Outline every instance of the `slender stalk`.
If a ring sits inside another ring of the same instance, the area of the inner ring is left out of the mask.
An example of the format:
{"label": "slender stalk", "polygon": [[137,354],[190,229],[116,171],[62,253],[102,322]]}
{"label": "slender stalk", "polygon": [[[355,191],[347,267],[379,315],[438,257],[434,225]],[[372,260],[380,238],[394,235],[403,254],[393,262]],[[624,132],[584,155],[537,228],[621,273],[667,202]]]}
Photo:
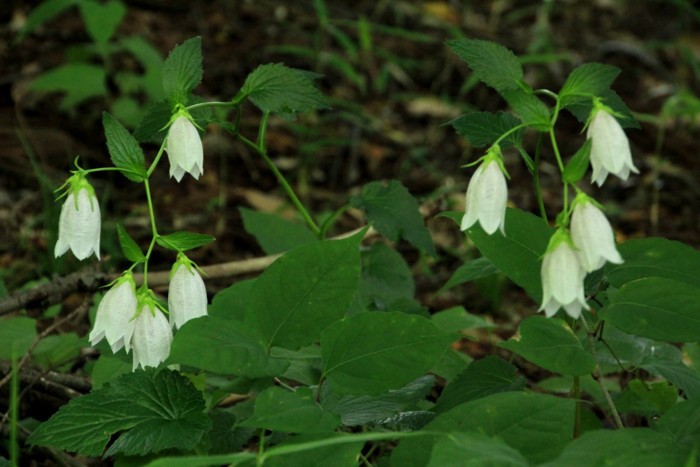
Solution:
{"label": "slender stalk", "polygon": [[220,101],[214,101],[210,102],[204,102],[191,105],[185,108],[189,111],[201,108],[210,107],[234,107],[238,105],[238,103],[231,101],[222,102]]}
{"label": "slender stalk", "polygon": [[152,238],[148,249],[146,254],[146,258],[144,265],[143,286],[147,288],[148,262],[153,249],[155,245],[156,241],[159,236],[157,230],[155,216],[152,199],[150,191],[150,187],[148,178],[144,179],[144,184],[146,195],[152,232]]}
{"label": "slender stalk", "polygon": [[154,171],[162,156],[166,146],[167,140],[167,135],[166,137],[161,144],[161,145],[158,151],[154,160],[147,171],[147,177],[150,177],[153,172]]}
{"label": "slender stalk", "polygon": [[260,430],[259,441],[259,446],[258,455],[256,459],[256,464],[258,467],[262,467],[264,463],[265,459],[264,453],[265,451],[265,430],[264,428]]}
{"label": "slender stalk", "polygon": [[534,187],[535,191],[540,214],[545,223],[548,223],[547,215],[543,199],[542,194],[541,186],[539,176],[539,169],[541,158],[542,135],[540,134],[537,142],[534,162],[533,179]]}

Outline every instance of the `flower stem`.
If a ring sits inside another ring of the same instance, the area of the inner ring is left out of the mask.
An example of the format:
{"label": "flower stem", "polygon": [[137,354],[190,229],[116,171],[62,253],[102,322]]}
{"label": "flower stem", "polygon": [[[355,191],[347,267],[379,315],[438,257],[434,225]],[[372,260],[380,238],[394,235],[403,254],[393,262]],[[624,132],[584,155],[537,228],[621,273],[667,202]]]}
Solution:
{"label": "flower stem", "polygon": [[229,101],[225,102],[217,101],[213,101],[209,102],[203,102],[191,105],[186,107],[187,112],[195,109],[208,107],[233,107],[237,105],[237,103]]}
{"label": "flower stem", "polygon": [[[166,146],[167,140],[167,135],[166,137],[161,144],[161,145],[155,157],[148,170],[147,171],[147,177],[150,177],[157,165],[162,156]],[[150,202],[149,205],[150,207]]]}
{"label": "flower stem", "polygon": [[534,165],[532,174],[535,192],[540,213],[540,215],[545,222],[548,223],[547,215],[543,199],[540,181],[539,176],[539,169],[541,157],[542,136],[541,133],[538,139],[535,154]]}
{"label": "flower stem", "polygon": [[146,258],[144,262],[143,286],[147,287],[148,264],[149,260],[157,239],[159,235],[157,231],[155,216],[152,199],[150,191],[150,187],[148,178],[144,179],[144,184],[146,195],[149,212],[150,221],[152,230],[152,238],[149,247],[145,256]]}

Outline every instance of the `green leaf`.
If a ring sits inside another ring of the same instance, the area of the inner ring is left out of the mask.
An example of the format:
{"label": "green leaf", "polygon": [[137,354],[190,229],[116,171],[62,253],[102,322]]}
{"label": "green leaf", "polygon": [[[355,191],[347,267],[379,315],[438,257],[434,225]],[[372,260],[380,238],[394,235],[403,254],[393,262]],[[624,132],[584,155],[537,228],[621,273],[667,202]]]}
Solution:
{"label": "green leaf", "polygon": [[588,168],[591,148],[591,139],[587,139],[583,145],[579,148],[572,158],[568,161],[563,174],[563,178],[566,183],[574,184],[581,180]]}
{"label": "green leaf", "polygon": [[321,348],[324,365],[323,376],[328,379],[335,392],[357,394],[379,394],[388,390],[400,388],[429,370],[447,350],[449,344],[455,340],[456,336],[439,329],[426,318],[397,312],[365,312],[335,323],[325,329],[321,335]]}
{"label": "green leaf", "polygon": [[[486,147],[491,145],[505,133],[522,124],[520,120],[510,113],[501,111],[495,114],[488,112],[475,112],[463,115],[450,122],[460,136],[465,137],[473,147]],[[504,139],[500,143],[501,147],[506,148],[515,145],[519,145],[525,132],[525,127],[511,133]]]}
{"label": "green leaf", "polygon": [[372,244],[367,250],[362,251],[361,256],[362,267],[357,297],[364,309],[398,311],[393,305],[402,300],[412,300],[415,292],[415,287],[412,273],[402,256],[393,249],[380,242]]}
{"label": "green leaf", "polygon": [[550,117],[550,110],[536,95],[524,91],[520,89],[515,89],[504,92],[504,98],[526,125],[541,132],[549,131],[551,126]]}
{"label": "green leaf", "polygon": [[210,420],[204,412],[205,404],[200,392],[196,390],[190,381],[176,372],[165,370],[159,372],[151,369],[125,374],[84,396],[73,399],[34,431],[27,440],[31,444],[51,447],[90,456],[100,456],[113,435],[118,437],[105,454],[143,455],[173,448],[189,450],[196,445],[210,426]]}
{"label": "green leaf", "polygon": [[497,274],[499,271],[488,258],[482,257],[467,262],[459,267],[450,278],[436,293],[436,296],[456,286],[479,279]]}
{"label": "green leaf", "polygon": [[360,271],[359,246],[363,233],[341,240],[328,240],[301,246],[287,253],[267,268],[252,287],[246,322],[259,326],[266,343],[266,347],[279,346],[293,349],[316,342],[324,328],[342,317],[356,294]]}
{"label": "green leaf", "polygon": [[685,457],[683,450],[679,449],[677,444],[666,436],[646,428],[627,428],[623,430],[600,430],[588,431],[567,446],[559,457],[542,467],[553,467],[571,465],[579,467],[597,467],[605,465],[614,466],[679,466],[684,465]]}
{"label": "green leaf", "polygon": [[99,3],[95,1],[83,1],[79,3],[80,11],[88,33],[95,42],[103,45],[107,43],[113,35],[121,22],[126,12],[126,7],[121,1],[115,0],[110,0],[104,3]]}
{"label": "green leaf", "polygon": [[273,214],[259,212],[242,207],[238,207],[243,220],[244,227],[247,232],[255,237],[265,254],[269,255],[284,252],[299,246],[318,241],[318,238],[309,230],[307,226],[281,217]]}
{"label": "green leaf", "polygon": [[14,356],[18,358],[22,356],[30,347],[37,336],[35,320],[27,317],[18,316],[14,317],[0,319],[0,342],[4,343],[0,347],[0,358],[6,359],[10,359]]}
{"label": "green leaf", "polygon": [[462,38],[462,39],[446,41],[446,45],[468,64],[478,78],[487,85],[495,89],[499,92],[526,86],[523,80],[523,71],[517,57],[508,49],[497,43],[483,40]]}
{"label": "green leaf", "polygon": [[647,383],[636,379],[629,382],[627,386],[621,395],[615,399],[615,404],[617,409],[620,413],[631,414],[647,417],[657,417],[665,412],[670,408],[675,405],[678,399],[678,393],[675,387],[665,381]]}
{"label": "green leaf", "polygon": [[256,279],[248,279],[233,283],[232,285],[218,292],[214,297],[208,309],[208,316],[228,320],[234,320],[243,321],[245,317],[251,290]]}
{"label": "green leaf", "polygon": [[249,98],[258,108],[265,112],[288,114],[298,112],[303,112],[308,110],[329,108],[327,101],[320,91],[315,87],[307,74],[299,70],[287,67],[278,63],[262,65],[257,68],[247,77],[239,95]]}
{"label": "green leaf", "polygon": [[142,119],[134,132],[134,137],[141,142],[148,142],[160,144],[167,135],[167,129],[165,128],[168,123],[171,116],[171,108],[167,101],[161,101],[153,104],[147,107]]}
{"label": "green leaf", "polygon": [[331,392],[329,384],[323,385],[322,406],[326,409],[341,416],[343,425],[348,426],[355,426],[378,422],[399,414],[413,407],[427,396],[435,384],[435,378],[431,375],[423,375],[402,388],[391,390],[387,393],[376,396],[362,395],[347,395],[343,396]]}
{"label": "green leaf", "polygon": [[92,368],[90,375],[93,390],[99,389],[107,382],[114,378],[123,374],[132,372],[132,358],[123,353],[115,355],[101,354]]}
{"label": "green leaf", "polygon": [[258,335],[257,330],[239,321],[225,320],[209,316],[205,316],[189,321],[178,330],[173,341],[170,354],[168,358],[168,364],[182,364],[219,374],[232,374],[254,378],[284,372],[282,362],[270,360],[267,353],[262,337]]}
{"label": "green leaf", "polygon": [[87,338],[81,338],[73,332],[59,334],[43,337],[39,342],[31,354],[35,362],[47,369],[56,369],[68,365],[68,368],[80,355],[80,349],[88,346]]}
{"label": "green leaf", "polygon": [[103,118],[102,120],[106,138],[108,150],[112,161],[115,167],[126,170],[121,172],[128,179],[135,182],[142,182],[147,176],[143,151],[136,140],[121,124],[117,119],[107,112],[103,112]]}
{"label": "green leaf", "polygon": [[647,238],[643,239],[628,240],[617,247],[625,262],[621,264],[608,263],[605,268],[605,275],[608,282],[615,287],[619,288],[628,282],[653,276],[670,279],[686,283],[700,288],[700,252],[681,242],[660,238]]}
{"label": "green leaf", "polygon": [[698,314],[698,303],[700,303],[700,288],[684,282],[658,277],[649,277],[625,283],[612,297],[610,303],[601,310],[600,314],[602,318],[625,332],[653,339],[674,342],[696,342],[700,333],[700,314]]}
{"label": "green leaf", "polygon": [[[623,128],[641,128],[639,124],[630,110],[619,96],[613,90],[609,89],[600,95],[604,104],[611,108],[615,112],[616,117]],[[583,100],[572,103],[567,106],[567,110],[573,114],[580,122],[585,123],[590,115],[592,108],[592,100]]]}
{"label": "green leaf", "polygon": [[117,224],[118,237],[122,251],[127,259],[135,263],[139,263],[146,260],[145,256],[140,248],[124,228],[121,224]]}
{"label": "green leaf", "polygon": [[177,251],[186,251],[206,245],[214,241],[215,237],[205,234],[196,233],[190,232],[183,231],[157,237],[156,242],[161,246],[165,248]]}
{"label": "green leaf", "polygon": [[579,66],[571,72],[559,93],[560,108],[565,108],[571,104],[582,100],[590,102],[594,96],[601,96],[609,89],[612,83],[619,74],[621,70],[617,67],[599,63],[586,63]]}
{"label": "green leaf", "polygon": [[690,400],[680,402],[670,409],[662,416],[658,420],[654,425],[654,429],[671,437],[688,450],[700,448],[700,398],[697,397]]}
{"label": "green leaf", "polygon": [[593,372],[596,362],[592,355],[584,349],[581,343],[565,321],[559,319],[540,316],[532,316],[523,320],[519,327],[519,337],[499,343],[499,346],[507,349],[517,354],[543,368],[564,375],[584,375]]}
{"label": "green leaf", "polygon": [[416,200],[399,181],[393,180],[386,184],[379,182],[370,182],[364,186],[360,195],[352,197],[351,204],[355,207],[364,211],[369,223],[386,238],[392,241],[398,241],[402,238],[434,257],[437,255],[429,233],[426,228]]}
{"label": "green leaf", "polygon": [[503,466],[528,467],[532,465],[517,451],[498,438],[493,438],[477,433],[470,433],[456,432],[439,439],[433,448],[428,467],[462,467],[468,458],[468,465],[474,467]]}
{"label": "green leaf", "polygon": [[324,410],[316,402],[310,388],[300,387],[293,392],[279,387],[273,386],[260,393],[256,398],[254,415],[241,425],[291,433],[308,433],[331,432],[340,425],[340,417]]}
{"label": "green leaf", "polygon": [[168,100],[172,104],[187,104],[191,91],[200,84],[203,76],[201,42],[201,37],[194,37],[176,46],[169,54],[163,65],[162,72],[162,81],[164,93]]}
{"label": "green leaf", "polygon": [[493,324],[482,317],[470,314],[461,306],[454,307],[440,311],[431,315],[431,321],[440,328],[448,332],[460,332],[464,330],[480,328],[492,329],[496,327]]}
{"label": "green leaf", "polygon": [[[447,434],[458,432],[477,433],[500,439],[519,452],[532,463],[541,463],[552,459],[558,455],[571,440],[574,424],[575,401],[542,394],[517,392],[505,392],[473,400],[441,414],[423,429],[428,432],[441,432]],[[391,462],[392,467],[422,467],[428,464],[433,447],[442,436],[434,435],[417,438],[404,439],[392,453]]]}
{"label": "green leaf", "polygon": [[517,375],[517,368],[513,365],[496,356],[488,356],[482,359],[473,361],[468,367],[446,386],[433,410],[438,414],[446,412],[455,407],[467,402],[501,392],[520,391],[524,388],[524,379]]}
{"label": "green leaf", "polygon": [[538,304],[541,300],[542,290],[540,272],[542,259],[553,231],[542,219],[534,215],[518,209],[506,208],[505,237],[499,232],[489,235],[484,232],[479,225],[475,225],[466,232],[482,254],[487,258],[502,272],[515,283],[524,289]]}
{"label": "green leaf", "polygon": [[660,358],[646,357],[639,366],[653,375],[662,377],[670,382],[683,391],[684,395],[689,398],[696,398],[700,396],[700,375],[696,372],[686,366],[681,360],[679,353],[679,358],[674,360],[664,359]]}
{"label": "green leaf", "polygon": [[68,63],[50,70],[36,78],[29,86],[34,91],[65,92],[66,96],[62,100],[60,106],[62,110],[72,109],[89,98],[107,95],[105,70],[101,67],[82,63]]}
{"label": "green leaf", "polygon": [[22,40],[35,29],[47,22],[62,12],[77,4],[80,0],[44,0],[34,8],[26,18],[22,26],[17,35],[16,41],[18,42]]}
{"label": "green leaf", "polygon": [[364,441],[325,446],[319,445],[323,440],[336,435],[329,434],[324,437],[317,434],[304,434],[291,437],[273,448],[281,450],[299,448],[308,443],[307,447],[302,450],[296,450],[271,457],[264,462],[265,467],[358,467],[358,456],[364,445]]}

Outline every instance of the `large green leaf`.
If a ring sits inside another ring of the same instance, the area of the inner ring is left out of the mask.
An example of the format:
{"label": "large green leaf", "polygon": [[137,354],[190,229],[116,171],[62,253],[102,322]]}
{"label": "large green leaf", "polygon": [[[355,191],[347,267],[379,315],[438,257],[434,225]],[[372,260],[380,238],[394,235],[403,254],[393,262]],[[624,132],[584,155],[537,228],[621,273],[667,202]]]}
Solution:
{"label": "large green leaf", "polygon": [[120,0],[110,0],[104,3],[92,1],[83,1],[79,2],[80,11],[87,31],[94,41],[100,44],[106,44],[113,35],[121,22],[126,12],[126,7]]}
{"label": "large green leaf", "polygon": [[175,372],[167,370],[159,371],[150,369],[123,375],[89,394],[72,400],[47,421],[40,425],[27,440],[32,445],[42,445],[90,456],[101,456],[112,436],[119,435],[105,454],[143,455],[168,449],[192,449],[210,427],[210,420],[204,412],[205,404],[201,394],[188,379]]}
{"label": "large green leaf", "polygon": [[172,104],[187,104],[191,91],[200,84],[203,76],[201,44],[201,37],[194,37],[176,46],[169,54],[163,65],[162,72],[162,81],[164,94]]}
{"label": "large green leaf", "polygon": [[505,92],[505,99],[522,121],[530,127],[542,132],[548,131],[551,125],[550,120],[550,110],[538,97],[530,92],[527,92],[520,89],[516,89]]}
{"label": "large green leaf", "polygon": [[6,359],[10,359],[14,356],[18,358],[22,356],[29,348],[37,336],[35,320],[28,317],[17,316],[13,317],[0,319],[0,342],[3,342],[0,346],[0,358]]}
{"label": "large green leaf", "polygon": [[575,466],[580,467],[619,466],[639,467],[670,466],[683,466],[687,456],[672,439],[662,434],[646,428],[629,428],[617,431],[607,430],[588,431],[567,446],[559,457],[541,467]]}
{"label": "large green leaf", "polygon": [[700,398],[697,397],[691,400],[679,402],[662,416],[658,420],[654,425],[654,429],[670,436],[688,449],[700,449]]}
{"label": "large green leaf", "polygon": [[442,331],[427,319],[419,316],[396,312],[364,312],[333,324],[323,331],[321,338],[321,348],[324,365],[323,376],[327,378],[335,392],[350,394],[379,394],[388,390],[399,388],[425,373],[434,365],[455,339],[456,335]]}
{"label": "large green leaf", "polygon": [[[357,459],[364,443],[361,441],[337,445],[323,446],[313,446],[312,443],[321,443],[324,439],[322,435],[314,434],[304,434],[288,438],[274,448],[279,449],[294,448],[309,442],[308,448],[297,452],[290,452],[269,458],[264,463],[265,467],[357,467],[358,463]],[[334,435],[326,435],[326,437],[330,437]]]}
{"label": "large green leaf", "polygon": [[471,467],[509,466],[514,467],[527,467],[531,465],[519,452],[498,438],[494,438],[478,433],[455,432],[442,437],[433,448],[428,467],[462,467],[467,464]]}
{"label": "large green leaf", "polygon": [[487,258],[482,257],[466,262],[457,269],[450,278],[435,294],[438,295],[445,291],[458,285],[496,274],[500,271]]}
{"label": "large green leaf", "polygon": [[147,177],[144,156],[143,152],[137,141],[123,126],[116,118],[107,112],[103,112],[103,116],[102,120],[108,149],[112,161],[116,168],[125,169],[122,173],[128,179],[135,182],[141,182]]}
{"label": "large green leaf", "polygon": [[492,264],[518,285],[525,289],[528,294],[537,302],[541,302],[542,290],[540,272],[542,259],[553,231],[542,219],[534,215],[518,209],[507,208],[505,223],[505,238],[499,231],[489,236],[477,223],[466,232],[482,254],[490,260]]}
{"label": "large green leaf", "polygon": [[590,373],[594,370],[596,363],[592,355],[584,349],[581,343],[565,321],[559,319],[540,316],[530,316],[520,323],[518,337],[499,343],[500,346],[510,350],[541,367],[554,372],[565,375],[584,375]]}
{"label": "large green leaf", "polygon": [[394,311],[401,311],[392,308],[392,304],[402,300],[413,300],[415,286],[412,274],[406,262],[400,254],[383,243],[378,242],[371,245],[369,249],[362,251],[361,256],[362,268],[357,298],[364,309],[370,309]]}
{"label": "large green leaf", "polygon": [[294,349],[318,341],[322,330],[342,317],[356,294],[360,271],[359,245],[363,232],[344,240],[328,240],[302,246],[287,253],[271,265],[257,280],[251,290],[246,321],[259,327],[269,350],[273,345]]}
{"label": "large green leaf", "polygon": [[248,279],[233,283],[232,285],[220,291],[213,297],[212,302],[209,306],[208,311],[209,316],[229,320],[236,320],[243,321],[247,311],[250,294],[253,285],[256,279]]}
{"label": "large green leaf", "polygon": [[687,283],[700,288],[700,252],[683,243],[662,238],[647,238],[630,240],[618,246],[619,251],[625,262],[621,264],[608,263],[605,268],[605,275],[609,283],[618,288],[631,281],[652,276],[665,278]]}
{"label": "large green leaf", "polygon": [[431,255],[435,256],[436,252],[429,233],[426,228],[416,200],[399,181],[393,180],[386,184],[379,182],[371,182],[365,185],[359,195],[352,198],[351,203],[354,207],[364,210],[369,223],[384,236],[390,240],[397,241],[402,238]]}
{"label": "large green leaf", "polygon": [[[508,445],[518,451],[533,464],[550,460],[557,456],[571,440],[574,424],[575,401],[541,394],[517,392],[505,392],[473,400],[458,406],[440,415],[423,429],[429,432],[441,432],[447,434],[457,432],[480,433],[487,436],[500,438]],[[433,447],[442,437],[436,435],[403,440],[392,454],[391,463],[392,467],[423,467],[428,464]]]}
{"label": "large green leaf", "polygon": [[[466,137],[470,144],[476,147],[485,147],[491,145],[505,133],[516,127],[522,123],[518,118],[507,112],[499,112],[495,114],[488,112],[472,112],[474,113],[465,114],[450,122],[460,136]],[[509,136],[502,140],[500,144],[502,148],[506,148],[518,143],[519,145],[525,132],[525,127],[509,134]]]}
{"label": "large green leaf", "polygon": [[457,406],[472,400],[488,396],[492,394],[509,391],[521,391],[524,386],[524,379],[518,376],[516,367],[498,357],[490,356],[473,362],[468,367],[446,386],[433,410],[437,413],[443,413]]}
{"label": "large green leaf", "polygon": [[341,421],[339,416],[325,410],[317,404],[311,389],[304,387],[297,388],[294,392],[279,387],[273,386],[260,393],[257,397],[253,416],[241,424],[247,426],[292,433],[308,433],[331,432],[340,425]]}
{"label": "large green leaf", "polygon": [[180,364],[187,365],[215,373],[240,375],[252,378],[273,374],[284,371],[284,366],[281,362],[269,359],[264,341],[256,329],[240,321],[230,320],[207,316],[187,321],[178,331],[173,341],[170,355],[168,359],[169,364]]}
{"label": "large green leaf", "polygon": [[483,40],[462,38],[460,39],[447,41],[446,45],[462,59],[467,63],[481,81],[500,92],[507,90],[526,86],[523,80],[523,70],[517,57],[507,48],[497,43]]}
{"label": "large green leaf", "polygon": [[303,224],[298,223],[273,214],[259,212],[242,207],[239,207],[245,231],[254,236],[265,253],[269,255],[285,252],[299,246],[318,241],[318,238]]}
{"label": "large green leaf", "polygon": [[571,72],[559,93],[560,106],[564,108],[575,102],[582,101],[586,101],[590,102],[594,96],[602,96],[609,88],[612,83],[620,73],[620,69],[614,66],[598,63],[586,63],[579,66]]}
{"label": "large green leaf", "polygon": [[82,63],[66,63],[48,71],[39,76],[30,84],[30,88],[35,91],[65,92],[66,96],[62,100],[60,106],[62,110],[72,109],[87,99],[98,96],[104,96],[108,93],[106,85],[106,73],[103,67]]}
{"label": "large green leaf", "polygon": [[308,110],[329,108],[328,104],[322,93],[314,86],[308,74],[302,71],[287,67],[279,63],[258,66],[247,78],[238,96],[248,97],[257,107],[266,112],[287,114],[297,112],[303,112]]}
{"label": "large green leaf", "polygon": [[658,277],[647,277],[625,283],[612,297],[609,304],[601,310],[600,316],[625,332],[653,339],[674,342],[696,342],[700,333],[700,288],[680,281]]}

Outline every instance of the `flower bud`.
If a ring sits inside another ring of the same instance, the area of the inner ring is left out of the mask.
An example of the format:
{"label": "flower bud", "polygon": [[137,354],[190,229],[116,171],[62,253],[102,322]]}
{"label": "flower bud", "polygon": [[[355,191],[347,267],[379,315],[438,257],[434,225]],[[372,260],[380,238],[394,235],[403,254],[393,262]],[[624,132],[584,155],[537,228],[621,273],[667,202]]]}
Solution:
{"label": "flower bud", "polygon": [[475,172],[470,181],[466,195],[466,211],[461,224],[461,230],[466,230],[478,221],[485,232],[492,235],[498,228],[504,236],[505,214],[508,193],[505,176],[501,167],[501,159],[500,148],[496,146],[491,149]]}
{"label": "flower bud", "polygon": [[633,165],[629,142],[622,128],[614,116],[610,114],[605,106],[594,108],[587,132],[587,138],[592,139],[590,157],[592,169],[592,181],[601,186],[610,172],[623,180],[627,180],[630,172],[639,173],[638,169]]}
{"label": "flower bud", "polygon": [[190,119],[184,115],[180,115],[175,120],[170,127],[168,132],[166,149],[170,165],[170,177],[174,177],[179,183],[186,172],[189,173],[197,180],[203,172],[203,152],[202,141],[196,128]]}
{"label": "flower bud", "polygon": [[144,300],[142,299],[140,303],[140,312],[135,321],[134,333],[132,342],[133,354],[133,369],[151,367],[156,367],[161,363],[167,359],[173,338],[172,329],[164,315],[155,305],[152,298],[148,297]]}
{"label": "flower bud", "polygon": [[168,295],[168,305],[170,316],[170,324],[176,328],[179,328],[186,322],[190,320],[207,314],[207,298],[206,289],[203,281],[195,266],[184,254],[180,253],[177,260],[172,269]]}
{"label": "flower bud", "polygon": [[57,258],[70,249],[79,260],[83,260],[93,253],[99,259],[100,235],[101,221],[99,205],[93,188],[80,172],[68,179],[67,197],[62,207],[59,220],[59,236],[53,252]]}
{"label": "flower bud", "polygon": [[135,292],[135,284],[131,272],[126,272],[106,293],[99,303],[93,328],[89,335],[90,344],[94,346],[105,337],[113,353],[117,353],[123,346],[128,354],[130,350],[132,336],[134,332],[134,319],[137,309],[137,300]]}
{"label": "flower bud", "polygon": [[573,247],[568,233],[563,229],[558,229],[551,238],[542,263],[541,276],[543,291],[542,303],[539,311],[544,310],[547,317],[552,317],[562,306],[572,318],[579,318],[582,308],[588,309],[584,294],[584,280],[586,273]]}
{"label": "flower bud", "polygon": [[618,264],[624,262],[616,248],[613,231],[606,217],[588,196],[580,194],[574,202],[574,208],[571,220],[571,236],[574,243],[578,248],[577,252],[582,265],[587,272],[591,272],[600,268],[608,261]]}

